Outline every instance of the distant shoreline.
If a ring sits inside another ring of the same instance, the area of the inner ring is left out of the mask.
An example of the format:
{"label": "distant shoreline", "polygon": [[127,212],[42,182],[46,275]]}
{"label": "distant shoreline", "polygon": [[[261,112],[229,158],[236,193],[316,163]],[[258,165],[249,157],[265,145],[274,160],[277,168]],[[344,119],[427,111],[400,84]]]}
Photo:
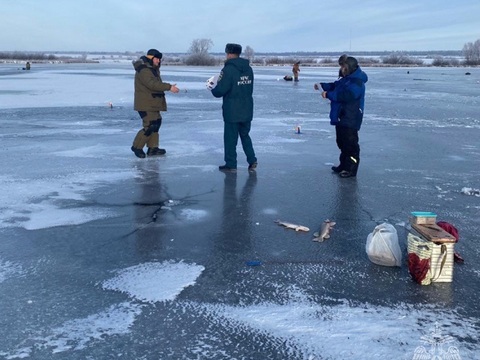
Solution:
{"label": "distant shoreline", "polygon": [[[242,53],[242,57],[249,59],[252,66],[292,66],[295,62],[300,62],[301,67],[338,67],[338,56],[344,53],[356,57],[361,67],[405,67],[409,68],[422,67],[477,67],[480,63],[466,60],[463,50],[438,50],[436,51],[355,51],[337,52],[327,51],[317,52],[313,51],[285,52],[257,52],[253,51]],[[31,65],[40,64],[83,64],[132,62],[146,54],[142,51],[108,52],[80,52],[76,51],[32,52],[16,51],[12,52],[0,51],[0,63],[17,64],[24,64],[28,61]],[[225,54],[212,52],[191,60],[192,53],[173,53],[163,52],[163,66],[222,66],[225,60]]]}
{"label": "distant shoreline", "polygon": [[96,60],[82,60],[78,59],[54,60],[41,60],[19,59],[0,59],[0,63],[3,64],[26,64],[24,63],[28,62],[31,64],[60,64],[77,63],[75,64],[82,63],[100,63],[100,61]]}
{"label": "distant shoreline", "polygon": [[[95,60],[58,60],[54,61],[50,60],[38,60],[34,61],[22,60],[8,60],[0,59],[0,64],[9,64],[18,65],[24,67],[27,61],[32,65],[39,64],[104,64],[113,63],[130,63],[130,60],[117,61],[119,60],[109,60],[105,61]],[[429,67],[448,68],[478,68],[480,65],[468,65],[462,64],[456,65],[440,66],[429,64],[393,64],[371,63],[362,63],[360,60],[359,65],[365,68],[425,68]],[[306,63],[301,65],[302,67],[321,68],[325,68],[338,67],[338,64],[334,63]],[[182,63],[165,61],[167,62],[162,63],[163,66],[179,66],[196,68],[194,67],[210,67],[214,68],[219,66],[217,65],[207,66],[187,65]],[[251,63],[252,67],[271,67],[288,68],[292,66],[289,64],[263,64]]]}

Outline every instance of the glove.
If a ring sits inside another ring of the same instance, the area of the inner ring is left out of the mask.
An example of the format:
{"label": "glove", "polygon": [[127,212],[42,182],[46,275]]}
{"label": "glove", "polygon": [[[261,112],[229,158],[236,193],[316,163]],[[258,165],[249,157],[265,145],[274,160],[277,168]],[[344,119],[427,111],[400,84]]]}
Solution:
{"label": "glove", "polygon": [[218,76],[216,75],[211,77],[206,81],[206,86],[209,91],[210,89],[210,91],[216,87],[218,79]]}

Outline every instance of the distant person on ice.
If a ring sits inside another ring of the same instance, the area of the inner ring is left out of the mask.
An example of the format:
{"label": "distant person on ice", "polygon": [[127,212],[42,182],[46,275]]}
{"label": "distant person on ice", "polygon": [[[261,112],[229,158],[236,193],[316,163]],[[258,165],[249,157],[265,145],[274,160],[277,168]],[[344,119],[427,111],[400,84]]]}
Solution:
{"label": "distant person on ice", "polygon": [[293,80],[295,81],[299,81],[299,75],[300,69],[299,67],[300,63],[299,61],[294,64],[292,69],[293,75]]}
{"label": "distant person on ice", "polygon": [[[147,54],[133,63],[135,74],[134,86],[135,90],[134,99],[134,110],[137,110],[142,120],[143,128],[139,131],[134,139],[131,149],[138,158],[145,158],[146,155],[151,156],[165,155],[165,149],[159,148],[159,130],[162,123],[162,119],[160,111],[167,111],[167,106],[165,98],[165,92],[170,91],[174,93],[180,92],[176,85],[163,82],[160,76],[160,69],[162,53],[155,49],[149,49]],[[147,154],[142,150],[146,144],[148,148]]]}
{"label": "distant person on ice", "polygon": [[357,173],[360,161],[360,149],[358,135],[363,119],[365,90],[365,84],[368,80],[367,74],[362,71],[354,57],[346,57],[340,69],[341,75],[340,79],[332,83],[322,83],[314,85],[315,90],[323,89],[322,97],[331,101],[330,120],[330,124],[335,125],[336,133],[336,139],[337,145],[340,150],[340,165],[332,167],[332,170],[342,178],[355,177]]}
{"label": "distant person on ice", "polygon": [[257,164],[257,160],[249,134],[253,117],[253,88],[254,78],[253,71],[249,63],[249,60],[239,57],[242,51],[242,47],[238,44],[228,43],[225,48],[226,58],[227,59],[218,79],[216,86],[211,89],[213,95],[218,98],[223,97],[223,102],[222,109],[224,124],[224,156],[225,164],[219,166],[219,170],[225,172],[236,172],[237,166],[237,154],[236,149],[239,136],[249,165],[247,170],[255,171]]}

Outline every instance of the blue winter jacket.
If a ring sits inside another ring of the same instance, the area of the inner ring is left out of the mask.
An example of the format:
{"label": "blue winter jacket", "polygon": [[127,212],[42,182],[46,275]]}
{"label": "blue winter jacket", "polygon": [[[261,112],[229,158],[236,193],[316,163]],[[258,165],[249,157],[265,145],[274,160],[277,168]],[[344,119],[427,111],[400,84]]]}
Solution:
{"label": "blue winter jacket", "polygon": [[332,83],[321,83],[322,89],[327,92],[327,98],[331,101],[330,120],[330,124],[360,130],[363,119],[365,95],[365,84],[368,80],[367,74],[358,67],[353,73]]}

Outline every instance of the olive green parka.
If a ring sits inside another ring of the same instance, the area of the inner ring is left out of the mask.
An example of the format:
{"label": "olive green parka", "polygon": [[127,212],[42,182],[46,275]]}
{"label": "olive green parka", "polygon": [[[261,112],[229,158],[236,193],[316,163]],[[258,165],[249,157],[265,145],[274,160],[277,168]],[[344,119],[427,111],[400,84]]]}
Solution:
{"label": "olive green parka", "polygon": [[147,57],[143,56],[132,64],[135,70],[135,76],[134,87],[135,91],[134,98],[134,110],[139,111],[167,111],[167,104],[165,98],[165,91],[169,91],[172,85],[168,83],[163,82],[160,76],[160,72],[159,68],[155,68]]}

